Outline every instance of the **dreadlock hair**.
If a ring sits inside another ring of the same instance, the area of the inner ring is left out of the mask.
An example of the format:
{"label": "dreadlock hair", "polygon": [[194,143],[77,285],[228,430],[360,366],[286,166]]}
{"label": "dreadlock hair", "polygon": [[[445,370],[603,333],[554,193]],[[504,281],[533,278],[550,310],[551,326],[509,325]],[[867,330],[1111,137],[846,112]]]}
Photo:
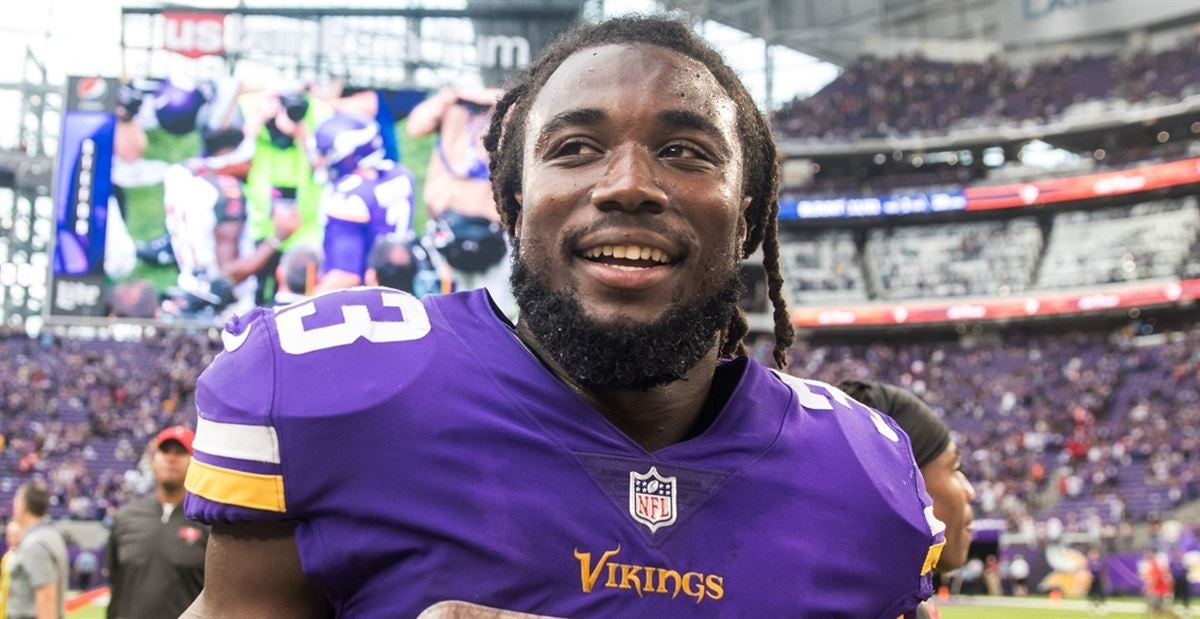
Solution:
{"label": "dreadlock hair", "polygon": [[[737,133],[743,148],[743,194],[753,199],[745,213],[748,229],[742,248],[742,258],[748,257],[762,245],[769,295],[773,305],[775,347],[772,355],[780,370],[786,366],[788,349],[793,341],[794,333],[782,294],[783,279],[780,270],[778,236],[778,199],[779,165],[775,144],[766,119],[759,111],[742,82],[716,51],[700,38],[684,22],[662,17],[633,16],[616,18],[602,23],[580,25],[558,37],[529,69],[516,77],[496,106],[484,143],[490,158],[489,168],[495,201],[505,228],[512,236],[521,206],[515,197],[521,190],[526,122],[530,107],[547,80],[567,58],[584,49],[613,44],[640,44],[653,45],[674,51],[705,65],[737,107]],[[724,332],[719,354],[726,357],[745,353],[744,338],[749,329],[744,312],[738,307]]]}

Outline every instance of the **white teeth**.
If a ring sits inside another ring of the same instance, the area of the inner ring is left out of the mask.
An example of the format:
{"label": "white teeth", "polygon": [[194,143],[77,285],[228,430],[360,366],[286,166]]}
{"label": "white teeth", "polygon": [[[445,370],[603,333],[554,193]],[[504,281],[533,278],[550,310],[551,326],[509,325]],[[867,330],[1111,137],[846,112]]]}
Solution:
{"label": "white teeth", "polygon": [[587,249],[583,255],[588,258],[597,258],[611,256],[615,258],[637,260],[650,260],[667,265],[670,261],[669,257],[660,249],[640,246],[625,246],[604,245]]}

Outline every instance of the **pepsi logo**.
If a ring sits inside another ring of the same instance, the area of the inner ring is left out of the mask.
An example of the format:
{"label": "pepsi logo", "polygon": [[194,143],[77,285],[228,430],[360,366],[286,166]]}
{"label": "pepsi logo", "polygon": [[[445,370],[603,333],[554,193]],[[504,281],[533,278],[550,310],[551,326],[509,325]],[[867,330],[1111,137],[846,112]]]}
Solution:
{"label": "pepsi logo", "polygon": [[76,94],[81,100],[90,101],[101,99],[107,94],[108,86],[105,79],[97,77],[87,77],[79,79],[76,85]]}

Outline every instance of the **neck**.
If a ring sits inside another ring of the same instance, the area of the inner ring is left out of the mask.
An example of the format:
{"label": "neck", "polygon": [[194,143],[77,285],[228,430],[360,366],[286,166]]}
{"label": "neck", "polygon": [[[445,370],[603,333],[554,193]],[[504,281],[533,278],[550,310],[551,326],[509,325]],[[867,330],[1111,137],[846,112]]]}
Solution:
{"label": "neck", "polygon": [[157,484],[155,491],[155,496],[159,503],[166,504],[178,505],[182,504],[184,497],[184,490],[182,486],[177,487],[173,486],[168,487],[162,484]]}
{"label": "neck", "polygon": [[524,323],[520,322],[517,327],[518,336],[551,370],[559,379],[570,387],[622,432],[650,453],[683,440],[697,421],[710,391],[717,363],[718,351],[716,345],[686,373],[680,380],[643,391],[587,389],[579,385],[554,361]]}
{"label": "neck", "polygon": [[22,528],[26,530],[31,527],[42,521],[45,517],[34,516],[30,513],[16,519]]}

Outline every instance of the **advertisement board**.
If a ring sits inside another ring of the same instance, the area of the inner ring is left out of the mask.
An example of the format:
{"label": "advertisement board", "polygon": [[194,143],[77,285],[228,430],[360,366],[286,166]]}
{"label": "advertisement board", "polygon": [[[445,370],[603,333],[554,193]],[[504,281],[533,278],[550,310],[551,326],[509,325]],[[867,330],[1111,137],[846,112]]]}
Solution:
{"label": "advertisement board", "polygon": [[52,194],[55,223],[50,314],[94,316],[103,314],[105,241],[109,202],[112,191],[111,175],[115,124],[114,111],[118,84],[116,79],[88,76],[73,76],[68,79],[67,108],[63,115],[60,142]]}

